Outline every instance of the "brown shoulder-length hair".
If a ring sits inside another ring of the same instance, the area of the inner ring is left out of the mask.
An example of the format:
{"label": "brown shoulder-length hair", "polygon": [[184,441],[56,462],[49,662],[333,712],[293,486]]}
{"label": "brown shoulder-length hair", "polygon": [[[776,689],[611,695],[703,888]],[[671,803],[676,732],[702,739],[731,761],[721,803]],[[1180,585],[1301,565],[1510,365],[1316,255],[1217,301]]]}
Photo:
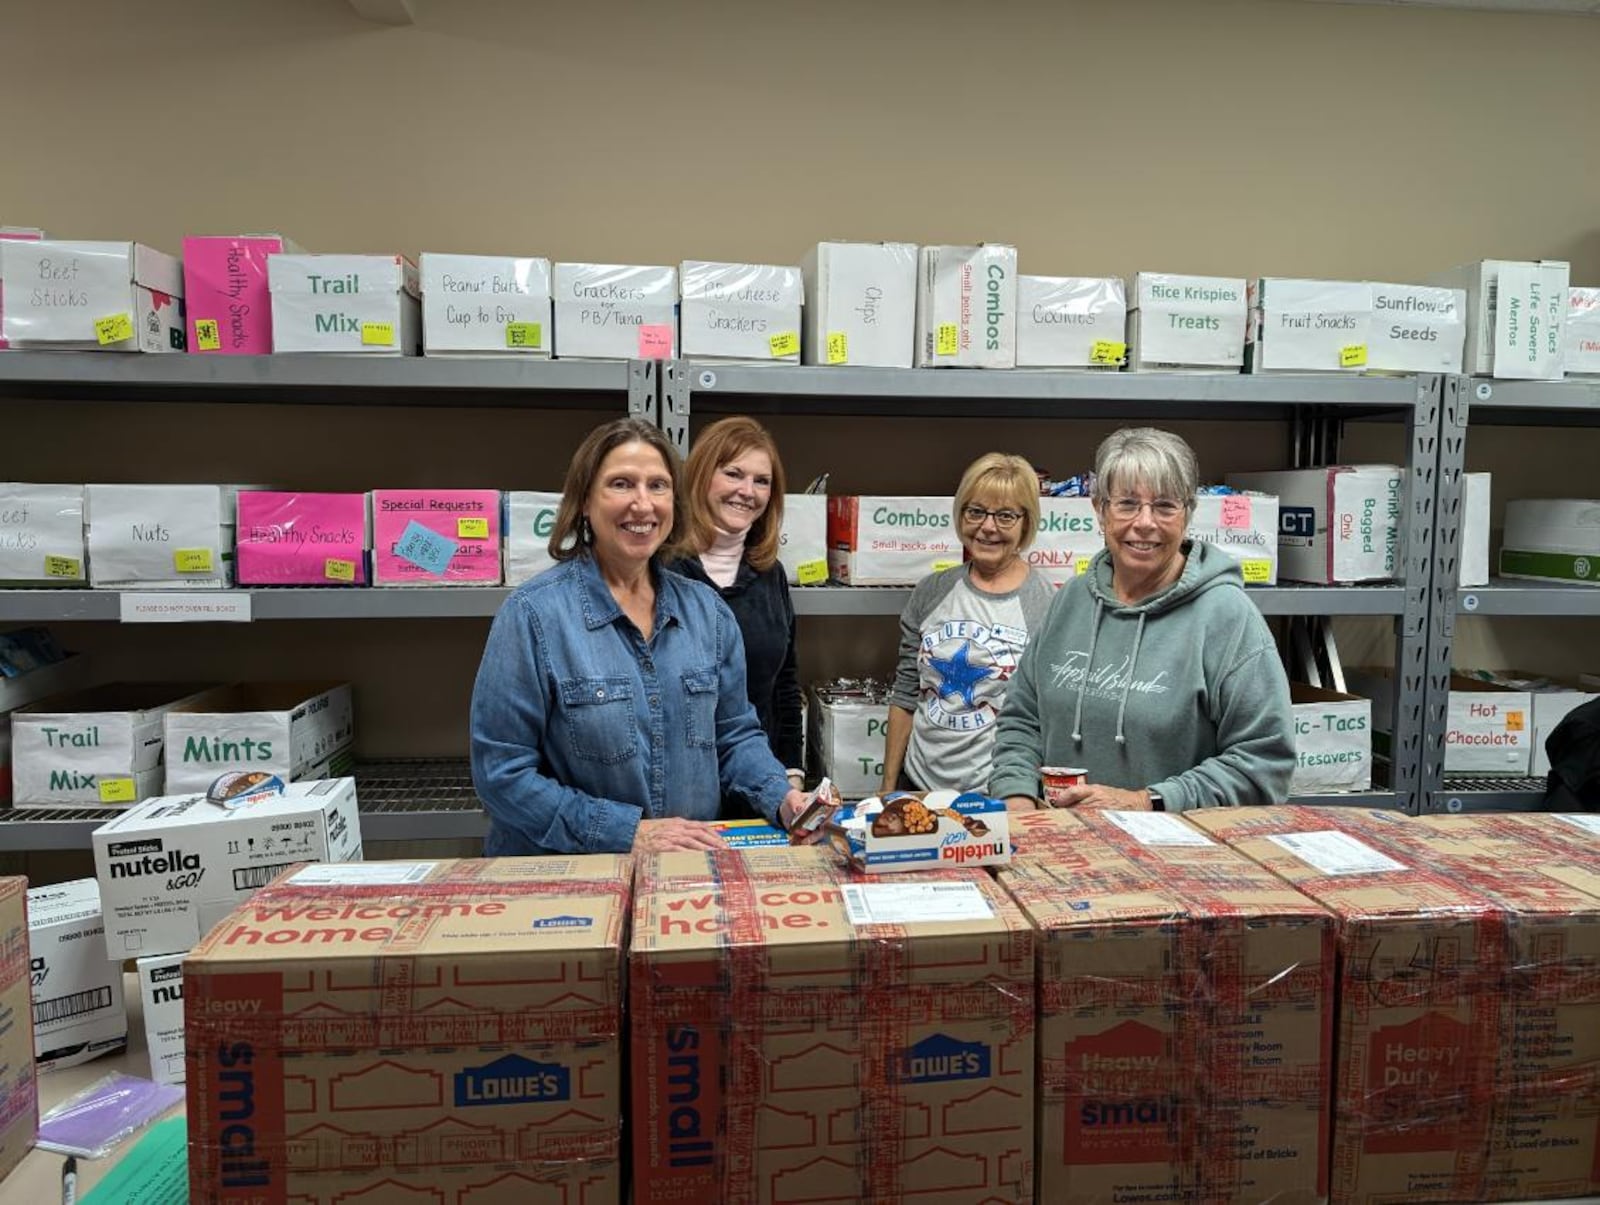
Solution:
{"label": "brown shoulder-length hair", "polygon": [[690,451],[684,474],[684,517],[672,555],[682,558],[696,556],[710,547],[716,535],[707,493],[716,471],[751,451],[765,452],[771,463],[771,492],[768,507],[749,529],[745,546],[745,558],[757,572],[768,570],[777,560],[782,530],[786,481],[782,462],[771,434],[757,421],[744,416],[733,416],[713,423],[702,431]]}
{"label": "brown shoulder-length hair", "polygon": [[674,502],[674,518],[681,513],[683,495],[681,461],[673,445],[658,427],[641,419],[628,417],[606,423],[590,432],[577,449],[567,471],[561,500],[547,548],[549,556],[560,563],[586,553],[593,540],[592,532],[583,517],[583,508],[604,460],[615,448],[637,441],[653,448],[660,454],[672,481]]}

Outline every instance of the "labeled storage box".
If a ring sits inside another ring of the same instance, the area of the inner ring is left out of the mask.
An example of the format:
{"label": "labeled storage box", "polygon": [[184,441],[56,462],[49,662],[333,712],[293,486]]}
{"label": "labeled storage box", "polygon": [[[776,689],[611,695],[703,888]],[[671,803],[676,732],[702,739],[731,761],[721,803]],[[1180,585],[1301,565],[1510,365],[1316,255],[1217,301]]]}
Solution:
{"label": "labeled storage box", "polygon": [[1461,289],[1372,282],[1373,315],[1367,351],[1367,371],[1381,373],[1461,373],[1466,332],[1466,292]]}
{"label": "labeled storage box", "polygon": [[10,1022],[0,1029],[0,1180],[10,1173],[33,1145],[38,1129],[37,1075],[35,1066],[32,1027],[26,1020],[30,1014],[29,937],[26,910],[27,881],[24,877],[0,878],[0,1015]]}
{"label": "labeled storage box", "polygon": [[[5,226],[0,226],[0,242],[11,241],[38,241],[45,237],[44,232],[36,228]],[[0,351],[5,349],[10,345],[4,335],[3,307],[4,293],[3,279],[4,275],[5,259],[3,248],[0,248]]]}
{"label": "labeled storage box", "polygon": [[811,776],[815,778],[828,777],[843,797],[857,799],[876,794],[882,785],[884,748],[887,732],[888,704],[864,699],[826,697],[813,689],[808,692],[808,716],[807,723]]}
{"label": "labeled storage box", "polygon": [[1119,278],[1019,276],[1017,283],[1016,366],[1020,368],[1092,367],[1116,369],[1127,361],[1126,328],[1127,309],[1124,282]]}
{"label": "labeled storage box", "polygon": [[[1533,731],[1533,697],[1528,691],[1514,690],[1458,674],[1452,674],[1448,699],[1443,770],[1447,773],[1527,776],[1530,772]],[[1381,734],[1380,752],[1387,753],[1392,722],[1394,693],[1393,670],[1388,667],[1361,667],[1346,670],[1347,688],[1371,700],[1374,729]]]}
{"label": "labeled storage box", "polygon": [[367,495],[359,493],[307,493],[258,490],[239,492],[236,502],[237,522],[235,560],[237,580],[240,585],[353,586],[368,585],[371,542]]}
{"label": "labeled storage box", "polygon": [[1488,473],[1463,473],[1461,477],[1460,536],[1458,570],[1458,586],[1465,587],[1488,585],[1490,576],[1490,560],[1489,556],[1491,511],[1492,475]]}
{"label": "labeled storage box", "polygon": [[555,563],[549,555],[548,544],[554,528],[562,497],[561,492],[507,491],[504,496],[504,531],[505,581],[508,586],[519,586]]}
{"label": "labeled storage box", "polygon": [[[224,1200],[240,1191],[281,1201],[614,1203],[623,1200],[623,980],[631,866],[626,857],[592,856],[301,867],[234,911],[183,962],[189,1033],[190,1179],[195,1200]],[[237,1111],[241,1043],[250,1053],[252,1150],[241,1149]]]}
{"label": "labeled storage box", "polygon": [[63,660],[39,666],[14,678],[0,677],[0,807],[10,806],[13,801],[12,780],[12,730],[10,713],[27,704],[81,688],[88,680],[89,657],[69,654]]}
{"label": "labeled storage box", "polygon": [[1008,369],[1016,367],[1017,287],[1017,251],[1012,245],[982,244],[974,246],[926,246],[919,248],[916,320],[916,366],[927,368],[950,367]]}
{"label": "labeled storage box", "polygon": [[1569,264],[1564,261],[1529,261],[1487,260],[1448,271],[1437,283],[1467,292],[1465,366],[1467,374],[1509,379],[1558,380],[1564,376],[1563,344],[1569,304]]}
{"label": "labeled storage box", "polygon": [[267,262],[269,255],[302,253],[298,246],[277,233],[228,236],[185,237],[182,247],[189,352],[199,354],[248,355],[269,354],[272,350],[272,305]]}
{"label": "labeled storage box", "polygon": [[[1238,561],[1246,586],[1277,584],[1278,498],[1268,494],[1253,493],[1224,495],[1199,494],[1189,527],[1190,538],[1205,540]],[[1040,499],[1040,527],[1033,544],[1024,554],[1026,560],[1058,586],[1087,570],[1090,559],[1106,545],[1091,498],[1045,497]]]}
{"label": "labeled storage box", "polygon": [[143,1021],[150,1064],[150,1077],[160,1083],[181,1085],[185,1083],[185,1036],[182,965],[187,953],[174,953],[137,959],[136,969],[141,997]]}
{"label": "labeled storage box", "polygon": [[96,880],[89,878],[29,889],[27,894],[32,1003],[32,1025],[36,1059],[41,1070],[55,1070],[77,1065],[126,1048],[128,1031],[122,965],[106,958],[100,896]]}
{"label": "labeled storage box", "polygon": [[952,524],[953,498],[947,497],[829,496],[828,503],[829,570],[832,577],[845,585],[913,585],[935,569],[962,564],[963,550]]}
{"label": "labeled storage box", "polygon": [[420,323],[419,283],[415,265],[399,255],[280,254],[268,257],[274,352],[322,352],[395,356],[417,354]]}
{"label": "labeled storage box", "polygon": [[838,810],[827,824],[827,841],[854,869],[867,873],[922,871],[942,867],[995,866],[1010,862],[1011,851],[1006,803],[979,793],[940,790],[924,792],[893,792],[882,797],[873,796]]}
{"label": "labeled storage box", "polygon": [[1340,465],[1321,468],[1230,474],[1226,482],[1235,488],[1274,495],[1278,498],[1278,574],[1285,579],[1325,584],[1390,580],[1401,572],[1399,561],[1402,469],[1389,465]]}
{"label": "labeled storage box", "polygon": [[799,364],[804,291],[799,267],[684,261],[680,266],[681,311],[679,316],[683,356],[757,363],[777,362]]}
{"label": "labeled storage box", "polygon": [[13,483],[0,483],[0,583],[7,585],[42,585],[60,588],[84,583],[87,579],[84,527],[84,486]]}
{"label": "labeled storage box", "polygon": [[187,699],[164,714],[164,735],[166,751],[165,794],[204,793],[220,775],[231,772],[253,772],[289,781],[329,778],[348,773],[353,763],[353,697],[349,684],[329,682],[240,683],[216,688]]}
{"label": "labeled storage box", "polygon": [[241,902],[286,869],[299,863],[361,861],[362,843],[354,779],[346,778],[288,784],[283,794],[238,807],[219,806],[200,794],[154,797],[96,829],[91,838],[105,921],[105,953],[113,960],[186,951]]}
{"label": "labeled storage box", "polygon": [[163,717],[171,707],[207,689],[208,685],[115,683],[43,699],[12,713],[14,805],[20,808],[79,808],[102,805],[125,807],[159,793],[163,779]]}
{"label": "labeled storage box", "polygon": [[468,586],[497,585],[501,582],[500,541],[500,496],[497,490],[374,490],[371,497],[374,538],[375,582],[381,586],[450,585]]}
{"label": "labeled storage box", "polygon": [[1290,788],[1292,796],[1371,790],[1373,757],[1373,705],[1371,700],[1291,681],[1291,706],[1295,735],[1296,765]]}
{"label": "labeled storage box", "polygon": [[1133,370],[1182,370],[1236,373],[1243,365],[1247,318],[1247,291],[1244,279],[1140,272],[1129,314],[1129,368]]}
{"label": "labeled storage box", "polygon": [[1600,288],[1575,288],[1570,289],[1564,337],[1564,361],[1567,375],[1600,376]]}
{"label": "labeled storage box", "polygon": [[553,305],[555,328],[555,353],[559,358],[640,359],[669,359],[678,356],[678,271],[674,267],[577,263],[557,263],[554,269]]}
{"label": "labeled storage box", "polygon": [[791,585],[812,585],[825,583],[828,578],[828,497],[821,494],[787,494],[784,500],[784,518],[780,536],[779,557]]}
{"label": "labeled storage box", "polygon": [[1040,523],[1033,542],[1022,554],[1030,565],[1058,586],[1087,571],[1089,560],[1105,545],[1092,500],[1085,497],[1040,497]]}
{"label": "labeled storage box", "polygon": [[231,584],[234,536],[233,515],[224,488],[216,485],[126,485],[92,484],[85,487],[84,514],[91,586],[108,589],[221,589]]}
{"label": "labeled storage box", "polygon": [[808,364],[910,368],[913,355],[917,286],[917,248],[915,244],[823,242],[808,252],[801,265],[805,294],[804,362]]}
{"label": "labeled storage box", "polygon": [[1499,575],[1514,578],[1600,585],[1600,499],[1520,499],[1507,502],[1499,566]]}
{"label": "labeled storage box", "polygon": [[1246,368],[1252,372],[1292,371],[1362,372],[1367,366],[1373,314],[1373,287],[1366,282],[1335,281],[1282,278],[1261,278],[1250,281]]}
{"label": "labeled storage box", "polygon": [[419,271],[422,300],[424,354],[513,355],[549,358],[553,347],[550,261],[535,257],[442,254],[427,252],[420,256]]}
{"label": "labeled storage box", "polygon": [[11,346],[162,353],[185,351],[182,267],[178,259],[138,243],[0,239],[0,289],[4,292],[0,332]]}

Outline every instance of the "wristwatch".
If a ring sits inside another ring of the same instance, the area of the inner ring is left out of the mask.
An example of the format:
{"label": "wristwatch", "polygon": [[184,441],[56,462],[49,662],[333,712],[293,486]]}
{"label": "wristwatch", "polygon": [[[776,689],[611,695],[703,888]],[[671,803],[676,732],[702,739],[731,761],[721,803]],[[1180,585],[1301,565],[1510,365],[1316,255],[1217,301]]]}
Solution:
{"label": "wristwatch", "polygon": [[1147,788],[1147,795],[1148,795],[1152,811],[1161,812],[1165,811],[1165,804],[1163,795],[1158,791],[1153,788]]}

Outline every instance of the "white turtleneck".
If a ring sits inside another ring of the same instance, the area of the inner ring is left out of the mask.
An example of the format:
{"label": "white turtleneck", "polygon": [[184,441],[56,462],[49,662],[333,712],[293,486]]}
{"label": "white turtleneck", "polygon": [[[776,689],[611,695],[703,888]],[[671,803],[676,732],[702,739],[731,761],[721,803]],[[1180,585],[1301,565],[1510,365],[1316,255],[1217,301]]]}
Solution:
{"label": "white turtleneck", "polygon": [[709,578],[721,588],[730,587],[736,579],[739,566],[743,558],[747,532],[734,534],[726,532],[715,527],[712,545],[700,554],[701,563]]}

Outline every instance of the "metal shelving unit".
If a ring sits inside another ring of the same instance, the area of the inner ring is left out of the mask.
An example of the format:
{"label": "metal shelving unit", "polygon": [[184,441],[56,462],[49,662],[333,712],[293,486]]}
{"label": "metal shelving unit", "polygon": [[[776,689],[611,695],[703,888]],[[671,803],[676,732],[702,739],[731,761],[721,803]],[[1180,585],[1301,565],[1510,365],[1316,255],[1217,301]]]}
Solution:
{"label": "metal shelving unit", "polygon": [[1499,811],[1537,811],[1545,793],[1545,779],[1538,777],[1519,777],[1450,775],[1443,778],[1441,785],[1432,792],[1428,808],[1431,812],[1456,813]]}
{"label": "metal shelving unit", "polygon": [[[282,587],[204,592],[206,597],[220,602],[242,596],[249,597],[252,620],[359,619],[390,619],[492,617],[511,591],[506,587],[370,587],[364,588]],[[52,622],[57,621],[119,621],[122,592],[87,589],[58,590],[0,589],[0,621]],[[188,599],[200,592],[178,592]]]}
{"label": "metal shelving unit", "polygon": [[[1246,592],[1264,615],[1331,615],[1396,616],[1404,614],[1407,593],[1398,585],[1335,587],[1292,584],[1271,587],[1249,587]],[[911,593],[911,587],[816,586],[791,588],[791,596],[797,615],[899,615]],[[0,615],[4,615],[5,597],[0,591]]]}

